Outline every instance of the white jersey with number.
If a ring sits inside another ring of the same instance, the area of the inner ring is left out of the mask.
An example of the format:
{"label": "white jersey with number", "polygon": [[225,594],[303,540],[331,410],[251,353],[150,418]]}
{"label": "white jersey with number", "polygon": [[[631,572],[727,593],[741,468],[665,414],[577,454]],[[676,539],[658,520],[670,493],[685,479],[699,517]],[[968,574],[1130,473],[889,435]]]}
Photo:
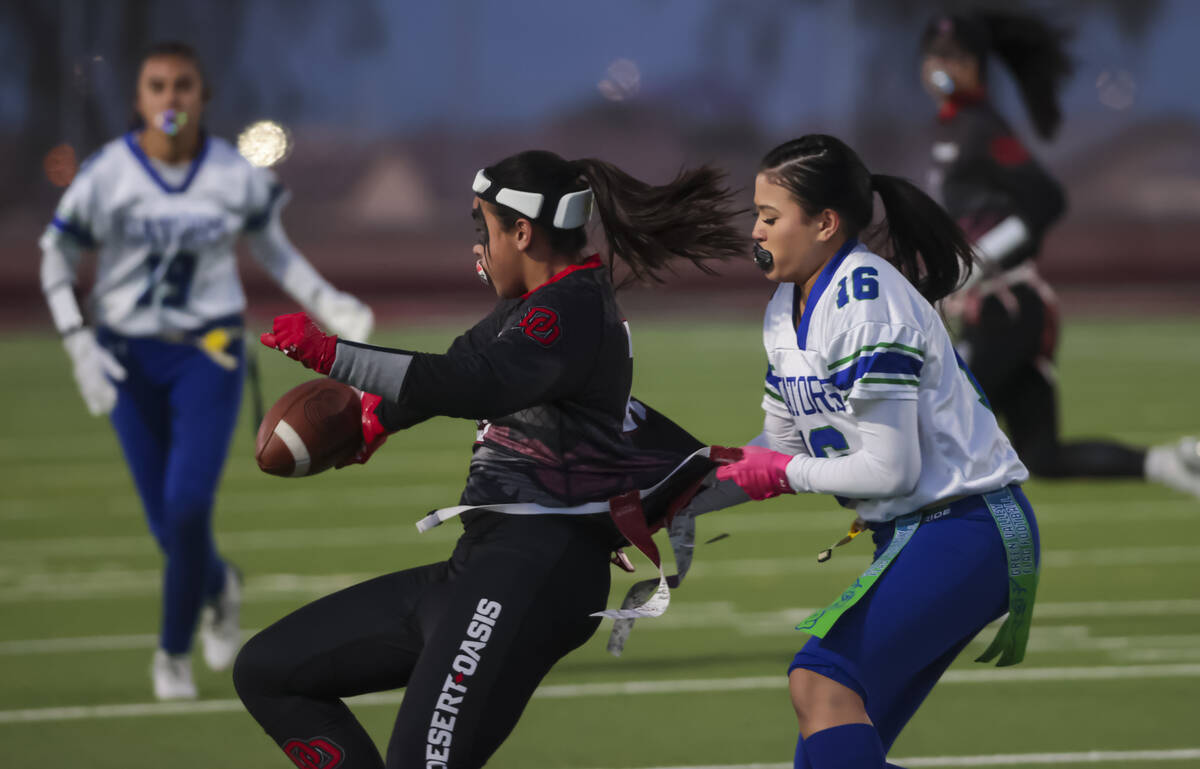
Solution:
{"label": "white jersey with number", "polygon": [[884,398],[917,400],[921,472],[914,491],[906,496],[842,501],[866,521],[884,522],[951,497],[990,491],[1027,478],[1029,474],[1018,458],[965,365],[959,359],[939,315],[894,266],[861,245],[850,243],[825,267],[813,285],[798,324],[793,321],[799,287],[791,283],[780,284],[767,308],[764,321],[764,343],[768,360],[763,410],[791,420],[797,438],[814,457],[835,457],[853,452],[862,447],[855,414],[855,402]]}
{"label": "white jersey with number", "polygon": [[65,193],[43,240],[43,247],[63,246],[70,253],[93,248],[97,253],[97,273],[90,304],[94,322],[130,336],[146,336],[195,329],[209,321],[244,311],[245,299],[238,275],[233,244],[241,232],[265,228],[281,190],[272,172],[252,166],[227,141],[206,136],[196,157],[187,166],[166,166],[145,156],[132,133],[110,142],[85,163]]}

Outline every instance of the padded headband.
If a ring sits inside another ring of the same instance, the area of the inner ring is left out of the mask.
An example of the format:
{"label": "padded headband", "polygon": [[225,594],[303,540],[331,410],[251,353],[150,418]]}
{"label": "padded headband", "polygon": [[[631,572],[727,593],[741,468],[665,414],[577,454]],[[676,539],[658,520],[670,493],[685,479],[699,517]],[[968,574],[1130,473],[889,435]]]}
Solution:
{"label": "padded headband", "polygon": [[497,185],[488,176],[485,169],[479,169],[472,185],[473,192],[480,198],[512,209],[534,221],[559,229],[573,229],[584,226],[590,219],[593,207],[594,197],[591,188],[562,194],[555,202],[550,216],[551,207],[546,205],[546,196],[541,193],[522,191]]}

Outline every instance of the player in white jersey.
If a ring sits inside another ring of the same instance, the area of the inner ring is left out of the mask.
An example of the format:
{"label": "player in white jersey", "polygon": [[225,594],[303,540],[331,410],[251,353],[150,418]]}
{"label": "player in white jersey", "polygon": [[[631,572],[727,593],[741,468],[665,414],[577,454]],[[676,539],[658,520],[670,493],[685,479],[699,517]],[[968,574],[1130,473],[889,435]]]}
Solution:
{"label": "player in white jersey", "polygon": [[[1014,664],[1023,656],[1037,579],[1038,539],[1033,513],[1018,484],[1028,476],[952,344],[932,303],[953,289],[970,267],[970,250],[961,231],[931,199],[904,179],[870,174],[853,150],[832,136],[809,135],[782,145],[766,155],[756,180],[756,262],[779,287],[765,312],[764,341],[768,359],[764,435],[744,450],[743,460],[718,470],[717,478],[733,481],[755,500],[797,491],[832,494],[858,514],[854,531],[871,528],[877,548],[872,566],[832,604],[797,626],[813,635],[789,668],[789,687],[800,724],[795,767],[884,767],[887,750],[951,661],[984,626],[1008,611],[1009,617],[985,659],[1000,655],[999,665]],[[857,240],[872,221],[873,195],[878,193],[886,210],[889,259],[874,253]]]}
{"label": "player in white jersey", "polygon": [[[345,338],[363,340],[372,329],[373,313],[357,299],[333,289],[288,242],[279,220],[285,196],[270,170],[253,167],[229,143],[204,133],[200,121],[209,93],[195,51],[181,43],[163,43],[149,50],[141,60],[136,88],[139,127],[105,145],[79,168],[42,239],[41,282],[56,326],[63,337],[83,399],[93,416],[110,413],[153,533],[165,555],[162,633],[152,668],[155,693],[161,700],[196,697],[190,666],[191,641],[203,610],[202,637],[206,662],[214,669],[228,668],[237,652],[240,576],[217,555],[211,528],[213,499],[237,415],[243,379],[242,313],[245,305],[233,248],[238,235],[247,234],[252,253],[289,295]],[[76,271],[85,250],[97,253],[96,277],[86,321],[74,294]]]}

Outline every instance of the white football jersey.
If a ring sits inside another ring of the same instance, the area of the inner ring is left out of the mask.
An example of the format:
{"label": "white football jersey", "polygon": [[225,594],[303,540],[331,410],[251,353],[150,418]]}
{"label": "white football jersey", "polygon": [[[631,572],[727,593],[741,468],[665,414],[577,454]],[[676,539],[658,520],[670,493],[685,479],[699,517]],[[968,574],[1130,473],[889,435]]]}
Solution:
{"label": "white football jersey", "polygon": [[857,400],[885,398],[917,400],[921,471],[915,490],[908,496],[842,501],[866,521],[885,522],[949,497],[990,491],[1027,478],[1028,473],[999,426],[981,391],[956,353],[938,313],[893,265],[859,244],[851,244],[837,255],[816,279],[797,326],[793,321],[798,286],[781,283],[767,307],[764,322],[764,341],[768,362],[763,409],[792,421],[796,436],[814,457],[835,457],[856,451],[862,446],[854,408]]}
{"label": "white football jersey", "polygon": [[207,136],[194,160],[185,167],[167,167],[145,156],[132,132],[110,142],[84,164],[62,198],[42,244],[64,243],[74,248],[97,250],[96,282],[90,299],[93,321],[129,336],[145,336],[194,329],[212,320],[244,311],[245,299],[238,275],[234,245],[239,233],[264,228],[282,191],[271,171],[252,166],[226,140]]}

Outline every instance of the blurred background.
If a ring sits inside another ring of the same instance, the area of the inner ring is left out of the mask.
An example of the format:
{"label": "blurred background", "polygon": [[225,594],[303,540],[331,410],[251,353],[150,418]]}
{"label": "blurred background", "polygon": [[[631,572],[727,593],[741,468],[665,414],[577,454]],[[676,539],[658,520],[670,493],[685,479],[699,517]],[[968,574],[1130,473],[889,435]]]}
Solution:
{"label": "blurred background", "polygon": [[[931,12],[972,4],[885,0],[622,0],[585,4],[553,0],[409,2],[294,0],[212,0],[205,2],[6,0],[0,7],[0,280],[0,323],[40,327],[50,325],[37,284],[37,239],[78,162],[129,125],[137,53],[151,42],[178,37],[198,47],[215,94],[205,117],[211,132],[232,139],[251,122],[268,118],[288,128],[293,144],[276,170],[294,195],[284,221],[296,244],[334,284],[363,296],[382,313],[474,313],[491,302],[472,274],[469,182],[475,170],[521,148],[544,147],[569,157],[600,156],[649,181],[665,181],[684,165],[711,162],[727,170],[735,186],[749,188],[757,160],[774,143],[813,130],[848,138],[874,170],[925,180],[935,110],[919,85],[917,39]],[[1200,307],[1200,92],[1193,32],[1200,24],[1200,4],[1187,0],[1071,0],[1029,4],[1074,31],[1075,75],[1065,93],[1063,130],[1050,146],[1037,143],[1005,71],[991,74],[1001,110],[1070,192],[1070,214],[1052,232],[1038,264],[1072,309],[1197,311]],[[757,308],[768,288],[748,264],[725,267],[725,283],[689,273],[664,290],[633,291],[625,302],[654,309],[695,306],[697,292],[721,291],[723,306]],[[243,272],[253,309],[263,316],[282,306],[283,297],[253,265]]]}

